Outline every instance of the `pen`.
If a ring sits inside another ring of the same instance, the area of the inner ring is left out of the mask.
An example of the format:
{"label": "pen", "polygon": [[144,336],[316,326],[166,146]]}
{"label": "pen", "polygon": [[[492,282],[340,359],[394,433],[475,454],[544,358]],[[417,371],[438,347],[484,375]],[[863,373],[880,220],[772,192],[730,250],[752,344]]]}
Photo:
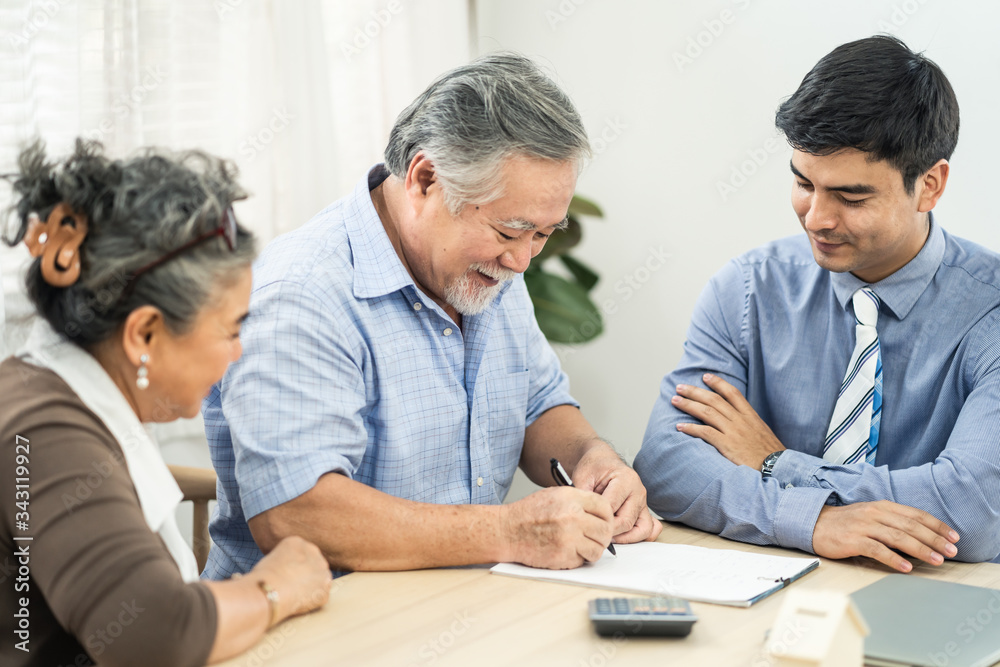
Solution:
{"label": "pen", "polygon": [[[551,473],[557,486],[574,486],[569,476],[556,458],[550,458]],[[616,556],[616,552],[613,543],[607,547],[611,554]]]}

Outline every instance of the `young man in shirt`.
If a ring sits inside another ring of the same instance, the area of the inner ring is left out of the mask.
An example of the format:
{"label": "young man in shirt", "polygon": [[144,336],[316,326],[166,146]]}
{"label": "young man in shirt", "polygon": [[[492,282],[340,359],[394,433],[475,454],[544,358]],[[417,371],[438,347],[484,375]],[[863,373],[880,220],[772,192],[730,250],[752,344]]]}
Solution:
{"label": "young man in shirt", "polygon": [[712,279],[697,303],[679,366],[664,379],[635,467],[649,490],[650,506],[663,517],[742,541],[798,548],[831,558],[868,556],[906,573],[912,568],[909,556],[938,566],[946,557],[969,561],[996,561],[1000,550],[1000,260],[995,253],[945,232],[931,213],[945,190],[959,127],[959,109],[953,90],[940,68],[893,37],[877,36],[840,46],[821,60],[777,112],[776,124],[792,146],[792,206],[806,234],[773,242],[733,260]]}
{"label": "young man in shirt", "polygon": [[[342,570],[396,570],[505,561],[563,569],[600,558],[609,543],[655,539],[662,526],[650,517],[640,479],[583,419],[554,353],[539,330],[521,273],[565,218],[580,166],[590,149],[579,116],[568,97],[525,57],[494,53],[443,75],[399,115],[382,163],[372,168],[351,194],[317,215],[311,222],[267,246],[256,266],[249,318],[243,330],[244,355],[205,401],[204,412],[213,461],[220,478],[219,510],[210,527],[214,543],[204,575],[216,579],[247,570],[285,535],[310,536],[334,568]],[[519,465],[534,482],[551,487],[550,458],[560,459],[576,486],[545,489],[515,503],[501,505]]]}

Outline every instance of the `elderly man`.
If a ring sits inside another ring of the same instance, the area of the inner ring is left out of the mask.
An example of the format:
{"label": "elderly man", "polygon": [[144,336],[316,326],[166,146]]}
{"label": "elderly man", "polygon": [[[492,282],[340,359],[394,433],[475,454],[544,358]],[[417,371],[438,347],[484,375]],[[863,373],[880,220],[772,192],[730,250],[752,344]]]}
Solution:
{"label": "elderly man", "polygon": [[[565,219],[588,142],[579,117],[569,98],[525,57],[496,53],[443,75],[398,116],[381,165],[374,166],[350,195],[328,207],[302,228],[271,243],[257,263],[242,357],[204,402],[206,427],[220,483],[219,509],[210,526],[214,545],[204,575],[215,579],[246,571],[285,535],[298,534],[318,544],[335,570],[394,570],[505,561],[565,569],[598,559],[609,543],[655,539],[662,526],[650,517],[639,478],[591,428],[568,392],[568,381],[537,325],[521,273]],[[550,458],[559,458],[576,486],[544,489],[512,504],[501,505],[518,464],[535,483],[551,486]]]}
{"label": "elderly man", "polygon": [[997,254],[945,232],[931,212],[945,191],[959,128],[959,109],[953,89],[939,67],[895,38],[878,36],[842,45],[819,61],[777,113],[776,123],[792,146],[792,208],[806,234],[776,241],[735,259],[712,279],[697,304],[679,366],[665,378],[635,465],[650,491],[651,505],[662,516],[743,541],[795,547],[833,558],[868,556],[906,573],[913,568],[908,556],[939,566],[947,557],[968,561],[999,560],[1000,532],[1000,262]]}

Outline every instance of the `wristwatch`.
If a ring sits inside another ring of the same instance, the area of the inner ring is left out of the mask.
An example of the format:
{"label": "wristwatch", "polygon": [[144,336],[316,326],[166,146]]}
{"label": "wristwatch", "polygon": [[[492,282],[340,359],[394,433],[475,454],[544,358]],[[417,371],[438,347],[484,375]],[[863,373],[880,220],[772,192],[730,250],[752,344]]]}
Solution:
{"label": "wristwatch", "polygon": [[779,450],[768,455],[764,460],[761,469],[761,473],[762,477],[771,477],[773,469],[779,457],[786,450]]}

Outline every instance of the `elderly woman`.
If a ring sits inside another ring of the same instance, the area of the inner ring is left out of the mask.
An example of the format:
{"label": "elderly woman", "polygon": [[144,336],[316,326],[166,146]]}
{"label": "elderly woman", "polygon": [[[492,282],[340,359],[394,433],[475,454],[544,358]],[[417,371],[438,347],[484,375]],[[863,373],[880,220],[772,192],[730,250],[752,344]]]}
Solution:
{"label": "elderly woman", "polygon": [[110,161],[97,145],[78,142],[74,153],[61,165],[49,164],[39,143],[21,154],[19,173],[9,177],[17,197],[17,223],[8,243],[24,241],[35,258],[27,277],[28,292],[41,317],[22,351],[0,363],[0,497],[5,500],[0,522],[0,562],[6,575],[0,588],[0,653],[3,665],[196,665],[223,659],[247,649],[274,623],[325,604],[332,575],[318,549],[302,539],[286,539],[241,580],[201,583],[192,554],[173,520],[180,492],[143,424],[196,416],[204,396],[241,352],[239,333],[249,303],[254,240],[235,220],[230,203],[245,196],[228,164],[199,152],[171,155],[150,151],[126,161]]}

